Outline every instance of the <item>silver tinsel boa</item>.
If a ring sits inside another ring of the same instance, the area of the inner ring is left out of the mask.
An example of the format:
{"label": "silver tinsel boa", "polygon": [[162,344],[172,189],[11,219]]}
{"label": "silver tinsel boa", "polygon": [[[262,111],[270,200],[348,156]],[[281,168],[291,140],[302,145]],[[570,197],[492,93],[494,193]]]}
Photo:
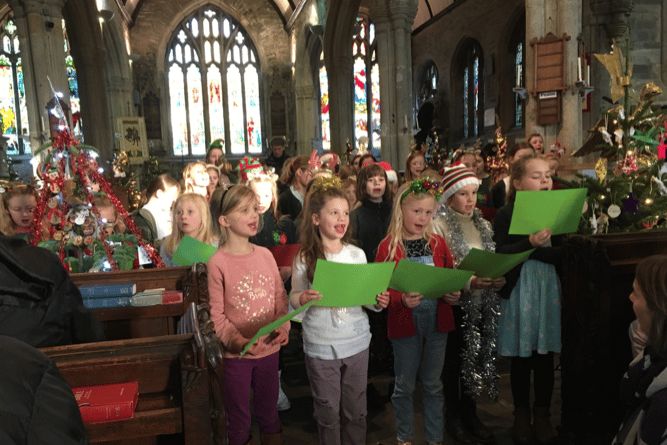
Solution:
{"label": "silver tinsel boa", "polygon": [[[496,368],[496,359],[494,353],[497,341],[497,331],[499,311],[499,297],[497,291],[492,289],[486,289],[482,292],[481,303],[475,303],[468,292],[462,292],[460,303],[464,315],[462,324],[464,345],[462,353],[461,375],[464,383],[466,393],[476,398],[486,389],[489,398],[495,401],[498,396],[496,384],[499,378]],[[460,262],[470,251],[470,247],[464,239],[462,227],[454,211],[444,205],[440,207],[439,216],[443,218],[448,228],[447,244],[457,267]],[[481,213],[476,207],[473,212],[472,220],[476,229],[480,232],[484,250],[495,252],[495,243],[492,238],[493,232],[490,223],[483,218]]]}

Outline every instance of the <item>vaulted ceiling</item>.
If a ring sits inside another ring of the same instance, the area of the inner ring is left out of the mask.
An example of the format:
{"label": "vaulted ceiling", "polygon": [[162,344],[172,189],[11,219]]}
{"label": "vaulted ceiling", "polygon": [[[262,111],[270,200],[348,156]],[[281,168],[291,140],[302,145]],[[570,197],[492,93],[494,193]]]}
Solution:
{"label": "vaulted ceiling", "polygon": [[[450,8],[455,7],[455,3],[459,3],[466,0],[418,0],[418,11],[412,28],[414,32],[426,26],[433,20],[445,12]],[[266,0],[273,7],[284,26],[288,23],[293,14],[305,0]],[[134,20],[137,16],[143,5],[147,0],[115,0],[119,3],[123,4],[128,14]]]}

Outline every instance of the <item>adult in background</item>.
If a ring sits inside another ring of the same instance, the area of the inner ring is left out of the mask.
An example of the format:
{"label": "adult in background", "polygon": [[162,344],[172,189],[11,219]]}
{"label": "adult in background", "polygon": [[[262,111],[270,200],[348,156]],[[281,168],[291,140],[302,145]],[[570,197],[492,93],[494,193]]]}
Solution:
{"label": "adult in background", "polygon": [[64,380],[53,361],[42,352],[27,344],[9,336],[0,335],[0,376],[0,395],[0,442],[4,445],[88,445],[88,441],[76,400],[68,383]]}
{"label": "adult in background", "polygon": [[646,344],[643,350],[631,363],[620,385],[621,400],[626,406],[627,410],[621,429],[613,441],[613,445],[640,443],[648,445],[661,445],[667,443],[667,371],[667,255],[655,255],[644,259],[637,265],[633,291],[629,297],[632,303],[639,329],[646,337]]}
{"label": "adult in background", "polygon": [[160,243],[158,241],[171,234],[171,208],[181,191],[181,185],[173,178],[166,174],[162,174],[152,179],[149,183],[144,196],[137,212],[133,213],[133,217],[137,226],[140,230],[145,241],[153,245],[158,249]]}
{"label": "adult in background", "polygon": [[265,163],[268,167],[272,167],[277,175],[280,176],[282,172],[284,164],[288,157],[285,151],[285,138],[278,136],[272,138],[270,142],[270,152],[267,157]]}
{"label": "adult in background", "polygon": [[100,341],[103,337],[102,327],[93,314],[84,306],[80,292],[72,281],[57,255],[46,249],[29,245],[22,239],[6,236],[0,232],[0,334],[14,337],[36,348],[52,346]]}

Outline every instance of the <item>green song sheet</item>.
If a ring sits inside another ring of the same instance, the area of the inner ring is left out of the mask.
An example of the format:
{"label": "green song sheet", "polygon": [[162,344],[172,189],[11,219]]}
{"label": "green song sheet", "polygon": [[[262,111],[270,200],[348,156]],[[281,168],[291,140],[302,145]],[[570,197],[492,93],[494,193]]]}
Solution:
{"label": "green song sheet", "polygon": [[403,258],[399,263],[394,272],[389,283],[389,287],[404,293],[413,292],[418,292],[426,298],[438,298],[453,292],[459,291],[463,288],[474,273],[470,271],[462,270],[456,270],[413,262]]}
{"label": "green song sheet", "polygon": [[376,296],[380,293],[386,291],[394,268],[394,263],[349,264],[332,262],[318,259],[315,271],[312,288],[322,294],[322,299],[318,302],[318,306],[335,307],[347,307],[377,304]]}
{"label": "green song sheet", "polygon": [[506,273],[525,260],[536,249],[532,249],[516,254],[500,254],[472,248],[457,268],[461,270],[473,271],[476,277],[496,279],[501,277]]}
{"label": "green song sheet", "polygon": [[265,326],[259,329],[258,331],[244,348],[241,352],[240,357],[243,357],[254,343],[262,336],[270,334],[287,321],[292,319],[300,313],[306,310],[316,303],[317,300],[312,300],[294,311],[288,313]]}
{"label": "green song sheet", "polygon": [[174,263],[183,266],[189,266],[195,263],[201,262],[206,263],[211,256],[216,252],[217,248],[208,244],[204,243],[186,235],[182,240],[173,256],[172,261]]}
{"label": "green song sheet", "polygon": [[517,191],[513,214],[508,234],[523,235],[529,235],[549,227],[554,235],[572,233],[577,231],[578,226],[587,192],[586,188],[544,191]]}

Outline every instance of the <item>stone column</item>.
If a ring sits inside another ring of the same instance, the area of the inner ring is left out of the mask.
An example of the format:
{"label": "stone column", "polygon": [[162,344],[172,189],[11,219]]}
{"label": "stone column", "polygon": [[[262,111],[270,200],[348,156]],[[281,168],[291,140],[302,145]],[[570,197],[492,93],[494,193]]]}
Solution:
{"label": "stone column", "polygon": [[390,128],[395,136],[396,145],[393,150],[392,165],[399,171],[409,153],[409,148],[413,138],[411,130],[413,126],[412,123],[414,96],[412,80],[411,32],[418,5],[416,0],[397,0],[389,2],[389,9],[394,40],[394,72],[395,78],[384,84],[394,91],[390,92],[392,99],[392,121],[394,125]]}
{"label": "stone column", "polygon": [[312,140],[317,137],[318,133],[317,128],[319,122],[317,118],[319,115],[318,109],[319,97],[316,97],[316,90],[312,84],[308,85],[298,85],[294,88],[296,99],[296,104],[297,152],[295,155],[310,154],[312,151]]}
{"label": "stone column", "polygon": [[79,77],[80,87],[81,108],[83,123],[83,129],[86,143],[97,148],[100,154],[98,162],[102,167],[108,168],[105,162],[113,159],[113,133],[109,108],[105,68],[106,50],[92,41],[77,42],[77,51],[80,55]]}
{"label": "stone column", "polygon": [[396,129],[398,122],[392,117],[393,113],[395,68],[395,63],[394,59],[395,53],[388,8],[385,1],[377,1],[371,6],[370,17],[375,27],[375,32],[377,43],[377,58],[379,70],[381,111],[381,151],[382,159],[392,164],[395,168],[398,167],[398,146]]}
{"label": "stone column", "polygon": [[[577,0],[526,0],[526,68],[527,87],[530,91],[533,86],[535,74],[532,69],[534,62],[534,49],[529,43],[535,38],[539,39],[550,32],[558,36],[565,34],[569,35],[571,39],[566,42],[565,59],[565,75],[566,85],[572,86],[577,79],[577,64],[578,49],[577,37],[582,33],[582,11],[581,2]],[[549,147],[556,141],[568,149],[567,158],[562,163],[572,162],[568,155],[582,146],[582,123],[581,98],[577,91],[567,89],[561,92],[561,100],[562,112],[560,124],[537,126],[537,100],[536,96],[530,96],[526,109],[526,136],[534,132],[541,133],[544,137],[545,147]]]}
{"label": "stone column", "polygon": [[64,52],[64,39],[62,29],[62,10],[66,0],[10,0],[9,4],[13,12],[19,38],[27,108],[30,125],[30,143],[33,151],[49,139],[49,117],[46,105],[54,96],[51,83],[55,91],[62,94],[62,99],[68,104],[70,103]]}

